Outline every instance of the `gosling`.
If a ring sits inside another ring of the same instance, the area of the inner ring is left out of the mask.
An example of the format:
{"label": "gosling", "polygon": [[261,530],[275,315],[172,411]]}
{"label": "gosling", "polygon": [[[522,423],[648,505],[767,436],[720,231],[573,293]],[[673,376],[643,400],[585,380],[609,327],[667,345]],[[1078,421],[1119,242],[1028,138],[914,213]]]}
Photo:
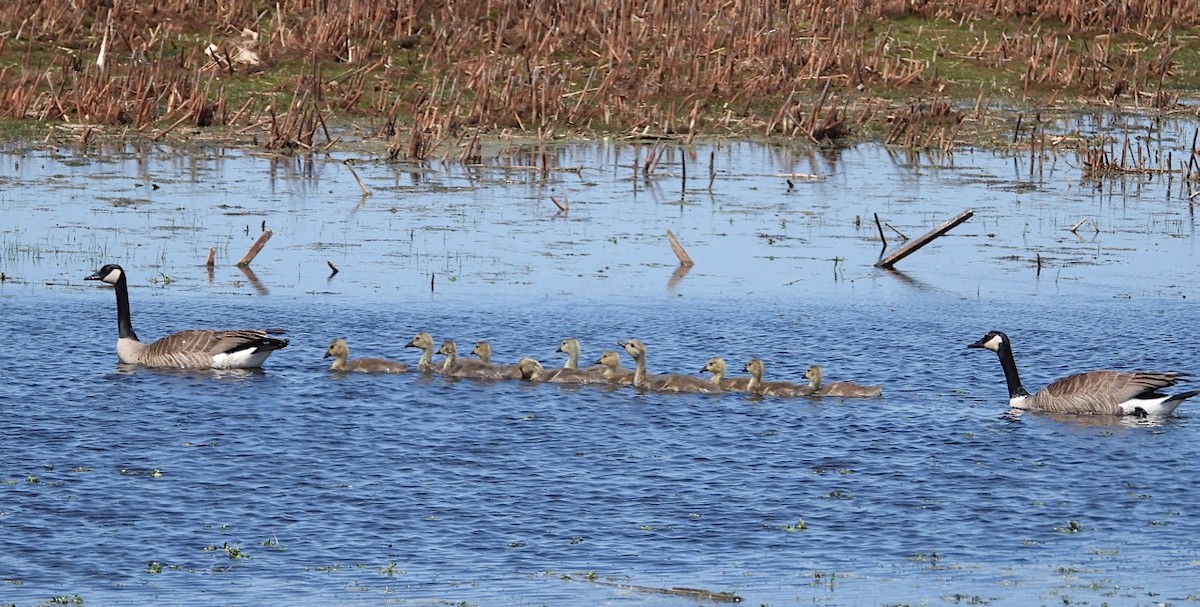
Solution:
{"label": "gosling", "polygon": [[812,386],[785,382],[762,382],[764,367],[762,359],[755,358],[749,361],[744,370],[751,375],[748,392],[761,396],[795,397],[812,395],[813,390]]}
{"label": "gosling", "polygon": [[724,378],[727,369],[726,362],[722,357],[712,357],[701,371],[711,373],[712,375],[709,381],[726,391],[739,391],[744,392],[749,390],[750,377]]}
{"label": "gosling", "polygon": [[642,341],[635,339],[619,343],[635,361],[635,368],[633,384],[638,389],[651,391],[681,393],[721,393],[721,387],[693,376],[676,374],[648,375],[646,371],[646,347]]}
{"label": "gosling", "polygon": [[325,353],[323,358],[335,358],[329,369],[336,372],[392,373],[407,373],[409,369],[406,363],[378,358],[365,358],[349,359],[349,349],[345,339],[339,338],[331,341]]}
{"label": "gosling", "polygon": [[867,386],[851,382],[836,382],[823,384],[823,368],[818,365],[812,365],[806,370],[805,377],[809,380],[813,396],[858,397],[864,398],[879,397],[882,393],[882,387],[877,385]]}
{"label": "gosling", "polygon": [[461,360],[457,358],[457,352],[456,343],[452,340],[444,340],[438,352],[445,357],[439,371],[445,376],[478,379],[502,379],[516,377],[517,370],[484,362],[480,360],[465,359]]}
{"label": "gosling", "polygon": [[613,385],[632,385],[635,373],[631,370],[620,368],[620,355],[615,351],[604,351],[596,363],[604,367],[602,375],[604,382]]}

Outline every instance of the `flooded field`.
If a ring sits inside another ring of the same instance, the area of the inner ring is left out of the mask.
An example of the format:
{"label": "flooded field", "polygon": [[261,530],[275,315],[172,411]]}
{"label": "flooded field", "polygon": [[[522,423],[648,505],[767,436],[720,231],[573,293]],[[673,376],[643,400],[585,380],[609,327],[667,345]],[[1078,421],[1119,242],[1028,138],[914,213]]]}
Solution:
{"label": "flooded field", "polygon": [[[965,348],[991,328],[1008,331],[1030,389],[1073,371],[1111,367],[1200,372],[1195,353],[1196,225],[1178,174],[1085,179],[1074,153],[1037,157],[970,150],[930,157],[869,144],[829,152],[756,143],[591,142],[497,147],[479,163],[392,164],[349,154],[283,157],[222,149],[11,147],[0,154],[0,304],[9,341],[0,388],[0,604],[351,605],[693,605],[739,597],[747,605],[1197,604],[1200,566],[1199,400],[1167,419],[1055,418],[1007,413],[1003,375],[994,355]],[[347,337],[354,355],[417,360],[405,342],[422,330],[468,345],[486,338],[501,362],[528,355],[556,367],[562,337],[580,337],[587,363],[628,337],[647,341],[650,371],[697,374],[710,355],[724,355],[737,375],[748,358],[763,357],[771,376],[798,381],[809,364],[823,364],[828,377],[885,385],[878,399],[757,399],[738,394],[682,395],[419,376],[333,376],[321,356],[331,337]],[[255,373],[162,372],[118,367],[112,290],[81,279],[106,263],[121,263],[129,272],[134,326],[147,341],[183,327],[287,328],[291,344]],[[876,213],[892,248],[968,208],[976,216],[889,271],[872,268],[881,251]],[[1185,159],[1195,124],[1132,128],[1128,133]],[[233,266],[265,227],[275,234],[247,271]],[[677,234],[697,265],[680,272],[664,234]],[[1082,119],[1058,130],[1085,135],[1123,125]],[[649,154],[658,158],[649,177],[640,170]],[[203,267],[210,247],[217,248],[215,269]],[[364,198],[347,160],[372,194]]]}

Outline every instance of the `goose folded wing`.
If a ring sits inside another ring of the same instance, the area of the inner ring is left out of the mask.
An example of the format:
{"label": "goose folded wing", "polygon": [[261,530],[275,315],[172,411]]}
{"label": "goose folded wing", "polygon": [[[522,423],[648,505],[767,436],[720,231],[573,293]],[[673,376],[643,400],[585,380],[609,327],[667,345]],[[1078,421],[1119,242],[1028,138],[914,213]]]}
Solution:
{"label": "goose folded wing", "polygon": [[166,356],[184,354],[202,354],[210,356],[254,348],[259,349],[278,349],[283,340],[269,336],[266,331],[245,329],[247,330],[186,330],[167,336],[147,345],[146,352],[147,356]]}
{"label": "goose folded wing", "polygon": [[1034,398],[1040,407],[1050,411],[1068,413],[1082,413],[1121,414],[1120,404],[1135,398],[1152,398],[1156,396],[1166,396],[1157,391],[1175,384],[1180,376],[1176,373],[1105,371],[1094,371],[1065,377],[1050,384]]}

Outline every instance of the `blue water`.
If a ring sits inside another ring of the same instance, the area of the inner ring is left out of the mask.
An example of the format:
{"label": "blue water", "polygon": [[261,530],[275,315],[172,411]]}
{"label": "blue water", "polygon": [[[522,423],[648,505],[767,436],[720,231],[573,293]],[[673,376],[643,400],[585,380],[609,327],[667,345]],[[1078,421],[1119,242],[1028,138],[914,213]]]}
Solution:
{"label": "blue water", "polygon": [[[879,167],[880,149],[849,150],[816,188],[845,198],[821,200],[779,187],[775,175],[797,165],[748,145],[724,172],[728,190],[696,207],[649,200],[612,168],[582,180],[569,172],[544,185],[494,183],[462,190],[414,187],[395,198],[441,195],[434,211],[388,211],[376,191],[356,215],[337,188],[303,173],[261,180],[276,192],[240,201],[258,215],[226,214],[200,191],[247,189],[262,158],[225,159],[212,178],[190,180],[183,160],[59,165],[27,152],[51,170],[123,174],[130,184],[147,168],[196,199],[116,207],[95,202],[117,177],[75,176],[88,192],[36,197],[34,176],[13,181],[0,201],[7,222],[0,301],[7,346],[0,350],[0,604],[30,606],[77,595],[86,605],[405,604],[534,605],[692,605],[698,600],[652,590],[683,587],[735,593],[747,604],[1189,604],[1197,600],[1200,559],[1200,430],[1191,401],[1173,418],[1148,421],[1013,415],[994,354],[964,348],[992,328],[1008,331],[1031,389],[1073,371],[1107,367],[1197,371],[1193,243],[1186,208],[1166,199],[1163,185],[1089,207],[1108,229],[1075,251],[1076,189],[1025,196],[1019,205],[962,174],[1003,170],[1005,159],[975,157],[969,171],[887,164],[900,183],[861,182],[866,195],[846,198],[848,174]],[[769,376],[796,380],[810,363],[824,364],[828,378],[884,384],[880,399],[754,399],[739,395],[660,395],[594,388],[401,376],[332,376],[321,356],[331,337],[348,337],[354,355],[416,360],[402,345],[422,329],[464,345],[488,338],[500,362],[531,354],[552,367],[561,337],[580,337],[586,361],[632,336],[647,341],[650,371],[696,373],[716,353],[738,370],[751,356],[765,359]],[[118,367],[113,292],[81,278],[111,260],[130,270],[134,325],[146,340],[185,327],[264,326],[288,328],[291,344],[257,373],[162,372]],[[905,262],[905,276],[869,269],[880,243],[851,222],[889,189],[895,202],[918,191],[955,192],[903,203],[942,211],[890,211],[921,231],[970,203],[982,217]],[[232,226],[265,220],[279,230],[247,276],[228,265],[252,238]],[[569,219],[521,197],[544,187],[612,192],[591,207],[575,192]],[[659,232],[669,226],[686,239],[698,266],[680,279]],[[1009,252],[1061,250],[1075,262],[1094,250],[1101,260],[1036,270]],[[212,280],[200,265],[214,233],[229,242]],[[591,151],[580,162],[621,164],[633,155]],[[184,214],[195,218],[190,230],[163,227]],[[440,233],[448,238],[436,254],[420,251]],[[420,179],[456,181],[453,167]],[[447,212],[465,196],[475,200],[469,211]],[[328,279],[328,257],[344,271]]]}

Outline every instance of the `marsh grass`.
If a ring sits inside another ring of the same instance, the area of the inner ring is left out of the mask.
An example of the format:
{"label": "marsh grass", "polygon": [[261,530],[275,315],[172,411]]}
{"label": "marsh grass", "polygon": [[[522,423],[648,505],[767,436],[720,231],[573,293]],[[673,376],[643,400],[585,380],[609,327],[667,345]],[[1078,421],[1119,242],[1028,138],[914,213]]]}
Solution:
{"label": "marsh grass", "polygon": [[[1200,5],[1186,0],[1140,0],[1101,4],[1079,0],[950,0],[935,3],[810,1],[785,3],[703,0],[685,6],[664,2],[486,0],[457,3],[397,3],[384,0],[289,0],[265,5],[247,0],[125,0],[81,5],[71,0],[23,1],[0,6],[0,117],[16,125],[87,125],[70,136],[84,145],[98,137],[206,138],[255,144],[278,152],[328,149],[341,141],[334,122],[363,139],[379,141],[393,159],[469,158],[480,132],[546,137],[611,132],[664,137],[762,133],[824,144],[883,133],[895,145],[947,149],[963,138],[960,128],[985,129],[988,120],[963,120],[968,105],[980,119],[995,105],[1018,103],[1048,108],[1067,102],[1178,111],[1180,93],[1200,83]],[[242,50],[253,52],[256,62],[237,60]],[[9,126],[4,131],[28,132],[28,126]]]}

